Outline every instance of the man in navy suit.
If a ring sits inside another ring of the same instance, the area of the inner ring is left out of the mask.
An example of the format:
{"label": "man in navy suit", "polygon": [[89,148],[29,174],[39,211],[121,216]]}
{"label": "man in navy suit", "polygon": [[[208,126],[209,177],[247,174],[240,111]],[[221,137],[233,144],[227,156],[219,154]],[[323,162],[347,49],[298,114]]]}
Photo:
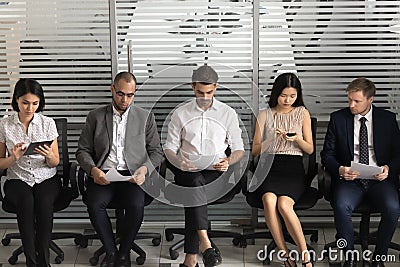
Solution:
{"label": "man in navy suit", "polygon": [[[349,107],[332,113],[330,119],[321,156],[322,163],[332,177],[333,189],[333,197],[332,204],[334,211],[336,229],[339,236],[347,241],[346,251],[354,249],[354,235],[352,223],[352,213],[359,203],[365,198],[381,212],[381,219],[378,230],[377,244],[372,259],[372,266],[384,266],[381,256],[387,254],[390,243],[395,230],[400,212],[398,190],[398,176],[400,169],[400,133],[395,114],[382,108],[376,107],[372,104],[376,90],[374,83],[366,78],[357,78],[350,83],[346,90],[349,102]],[[369,165],[380,166],[383,171],[370,180],[360,179],[359,173],[350,169],[351,161],[361,162],[365,157]],[[356,261],[347,258],[343,266],[356,266]],[[366,127],[366,133],[361,133],[360,128]],[[366,141],[359,139],[360,135],[367,137]]]}

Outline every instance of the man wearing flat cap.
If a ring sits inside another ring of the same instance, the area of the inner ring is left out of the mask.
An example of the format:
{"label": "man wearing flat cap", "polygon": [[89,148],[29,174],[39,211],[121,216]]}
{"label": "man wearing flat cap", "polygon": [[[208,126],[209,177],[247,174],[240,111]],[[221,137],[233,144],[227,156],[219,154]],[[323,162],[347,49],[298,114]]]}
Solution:
{"label": "man wearing flat cap", "polygon": [[[217,86],[218,76],[214,69],[209,66],[203,65],[193,72],[191,85],[195,95],[194,99],[176,109],[171,116],[171,121],[168,126],[168,134],[164,149],[170,168],[174,174],[175,183],[180,186],[200,188],[199,192],[207,191],[203,187],[218,179],[223,173],[227,171],[229,166],[239,161],[244,156],[244,148],[237,114],[232,108],[214,98]],[[207,202],[196,205],[185,205],[185,235],[184,250],[186,254],[184,262],[179,267],[191,267],[198,266],[197,256],[199,249],[203,258],[203,262],[206,267],[219,265],[222,261],[219,251],[212,247],[207,234],[208,224],[208,215]],[[205,158],[209,160],[206,164],[197,164],[202,160],[193,161],[193,157],[198,159]]]}

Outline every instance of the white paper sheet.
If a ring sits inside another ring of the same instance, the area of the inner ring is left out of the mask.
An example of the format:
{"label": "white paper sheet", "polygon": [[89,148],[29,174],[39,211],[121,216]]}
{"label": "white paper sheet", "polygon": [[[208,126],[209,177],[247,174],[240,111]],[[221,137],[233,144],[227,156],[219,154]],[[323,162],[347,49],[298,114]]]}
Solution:
{"label": "white paper sheet", "polygon": [[115,168],[111,168],[105,175],[105,179],[109,181],[109,182],[126,181],[130,180],[131,178],[136,177],[132,175],[130,176],[124,176],[119,173]]}
{"label": "white paper sheet", "polygon": [[351,164],[351,169],[352,171],[356,171],[360,173],[360,176],[356,178],[358,179],[377,179],[373,176],[382,172],[382,168],[381,167],[368,165],[363,164],[352,161]]}

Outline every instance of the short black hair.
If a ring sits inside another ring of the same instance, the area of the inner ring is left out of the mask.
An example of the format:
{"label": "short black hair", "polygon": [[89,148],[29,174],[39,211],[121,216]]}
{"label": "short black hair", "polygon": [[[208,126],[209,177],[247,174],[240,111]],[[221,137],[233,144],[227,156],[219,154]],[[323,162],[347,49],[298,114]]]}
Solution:
{"label": "short black hair", "polygon": [[40,83],[33,79],[25,78],[21,78],[16,84],[14,90],[11,104],[14,111],[18,112],[20,111],[18,106],[17,99],[20,97],[29,93],[33,94],[39,97],[40,101],[39,100],[39,105],[36,111],[36,112],[40,112],[43,111],[45,104],[45,100],[44,96],[43,89]]}
{"label": "short black hair", "polygon": [[133,81],[137,86],[137,81],[135,75],[129,72],[124,71],[119,73],[115,76],[113,83],[114,86],[117,86],[120,80],[123,80],[128,83],[132,82]]}
{"label": "short black hair", "polygon": [[272,89],[270,98],[268,103],[270,108],[276,107],[278,103],[278,98],[284,89],[290,87],[295,88],[297,92],[297,97],[295,101],[292,105],[293,107],[304,106],[305,106],[304,103],[302,93],[302,88],[301,83],[298,77],[293,73],[283,73],[278,76],[275,80]]}

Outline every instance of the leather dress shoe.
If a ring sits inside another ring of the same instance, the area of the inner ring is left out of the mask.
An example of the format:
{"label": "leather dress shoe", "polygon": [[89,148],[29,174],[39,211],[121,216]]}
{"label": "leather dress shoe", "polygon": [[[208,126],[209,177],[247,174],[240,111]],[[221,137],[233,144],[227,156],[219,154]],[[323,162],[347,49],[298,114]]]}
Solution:
{"label": "leather dress shoe", "polygon": [[[183,263],[182,263],[178,265],[180,266],[178,267],[189,267]],[[196,263],[195,267],[199,267],[198,263]]]}
{"label": "leather dress shoe", "polygon": [[126,254],[118,255],[115,262],[115,267],[129,267],[131,266],[130,253]]}
{"label": "leather dress shoe", "polygon": [[346,260],[343,265],[343,267],[356,267],[357,265],[357,261],[355,260]]}
{"label": "leather dress shoe", "polygon": [[106,254],[102,261],[100,265],[100,267],[114,267],[116,256],[116,254],[114,253],[110,254]]}
{"label": "leather dress shoe", "polygon": [[216,266],[222,263],[222,258],[219,252],[214,248],[208,248],[202,253],[204,266],[207,267],[211,267]]}
{"label": "leather dress shoe", "polygon": [[385,267],[384,262],[382,261],[372,261],[371,266],[372,267]]}

